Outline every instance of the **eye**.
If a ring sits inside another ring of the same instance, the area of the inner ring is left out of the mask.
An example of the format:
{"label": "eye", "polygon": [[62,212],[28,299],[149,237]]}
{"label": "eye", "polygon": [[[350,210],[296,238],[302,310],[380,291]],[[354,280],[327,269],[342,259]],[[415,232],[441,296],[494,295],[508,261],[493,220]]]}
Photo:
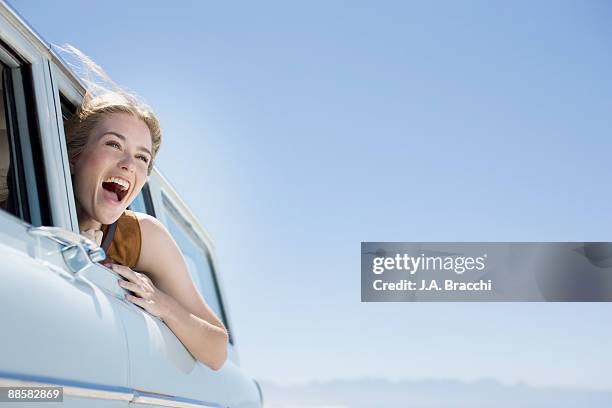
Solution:
{"label": "eye", "polygon": [[109,146],[115,147],[115,148],[120,150],[121,149],[121,145],[118,143],[114,141],[109,141],[105,143],[105,144]]}
{"label": "eye", "polygon": [[145,163],[148,163],[149,161],[148,157],[147,157],[143,155],[138,155],[137,158],[141,160]]}

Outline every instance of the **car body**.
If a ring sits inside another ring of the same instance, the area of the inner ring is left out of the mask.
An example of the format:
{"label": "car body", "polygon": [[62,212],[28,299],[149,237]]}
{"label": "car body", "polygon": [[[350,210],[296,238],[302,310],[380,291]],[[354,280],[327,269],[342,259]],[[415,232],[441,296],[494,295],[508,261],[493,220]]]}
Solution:
{"label": "car body", "polygon": [[0,67],[2,74],[0,121],[0,358],[0,386],[63,386],[63,407],[99,406],[104,407],[170,406],[177,407],[262,407],[262,396],[258,384],[241,369],[234,332],[220,276],[217,272],[213,246],[209,237],[179,196],[156,168],[131,209],[156,216],[173,235],[184,255],[194,282],[210,306],[224,322],[230,335],[227,362],[218,372],[197,361],[162,321],[124,299],[125,290],[117,284],[119,275],[97,263],[104,255],[96,245],[80,236],[67,157],[63,122],[69,110],[80,103],[85,90],[80,81],[50,46],[7,3],[0,3]]}

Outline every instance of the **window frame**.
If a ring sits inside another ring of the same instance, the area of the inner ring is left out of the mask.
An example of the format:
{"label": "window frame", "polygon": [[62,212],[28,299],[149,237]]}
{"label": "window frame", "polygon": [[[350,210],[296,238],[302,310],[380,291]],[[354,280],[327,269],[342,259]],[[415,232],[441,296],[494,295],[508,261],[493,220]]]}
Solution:
{"label": "window frame", "polygon": [[11,176],[16,192],[16,214],[5,212],[10,215],[29,225],[39,226],[52,223],[52,217],[49,208],[49,199],[46,172],[44,166],[45,159],[42,153],[42,143],[36,106],[37,95],[34,80],[34,67],[16,51],[12,45],[15,42],[19,43],[20,38],[12,38],[8,29],[9,33],[5,33],[0,39],[0,61],[3,66],[3,98],[5,97],[5,114],[12,172]]}
{"label": "window frame", "polygon": [[[4,55],[0,55],[0,61],[2,64],[2,90],[5,107],[4,111],[6,126],[6,135],[8,144],[10,165],[9,170],[12,174],[7,174],[7,183],[9,187],[10,200],[15,208],[16,214],[6,211],[10,214],[30,224],[32,223],[29,205],[28,195],[26,191],[25,180],[25,171],[22,158],[22,150],[20,134],[17,123],[16,106],[13,85],[12,70],[20,68],[11,67],[5,64]],[[6,52],[0,44],[3,54]],[[10,191],[12,187],[16,191]]]}
{"label": "window frame", "polygon": [[191,224],[194,232],[198,237],[200,242],[204,245],[207,251],[209,264],[216,283],[215,288],[216,292],[222,312],[222,316],[218,316],[223,320],[229,335],[229,345],[231,350],[234,350],[236,346],[236,337],[233,328],[233,323],[228,306],[227,296],[224,290],[223,276],[218,271],[217,263],[213,243],[206,231],[192,213],[170,184],[158,170],[154,165],[148,181],[153,206],[156,212],[156,218],[167,228],[168,224],[167,219],[168,215],[164,209],[162,198],[162,193],[174,205],[178,212],[185,220]]}
{"label": "window frame", "polygon": [[0,25],[4,29],[0,33],[0,38],[27,68],[27,80],[24,80],[24,85],[29,86],[27,98],[30,102],[27,107],[29,115],[36,119],[31,122],[37,131],[37,138],[32,146],[35,150],[37,166],[42,161],[42,170],[38,173],[45,178],[40,181],[45,186],[47,197],[47,203],[41,203],[40,207],[45,207],[49,213],[49,222],[42,221],[47,225],[51,225],[70,230],[72,226],[69,207],[66,203],[66,190],[65,167],[56,165],[63,162],[61,149],[62,137],[58,132],[58,121],[52,110],[54,103],[54,97],[51,65],[57,63],[62,64],[60,59],[56,56],[47,43],[16,13],[9,7],[0,7]]}
{"label": "window frame", "polygon": [[[165,217],[171,217],[175,222],[193,242],[195,246],[199,248],[202,252],[203,258],[207,262],[210,269],[213,282],[213,289],[219,304],[221,316],[218,316],[227,328],[229,337],[229,341],[233,346],[233,337],[232,333],[229,329],[229,322],[217,272],[212,255],[212,249],[202,238],[198,233],[191,222],[185,217],[169,196],[162,189],[161,194],[162,211]],[[202,278],[201,271],[197,271],[200,279]],[[167,218],[164,223],[168,229]]]}
{"label": "window frame", "polygon": [[55,118],[57,133],[59,136],[59,155],[61,166],[61,170],[64,176],[64,186],[66,209],[68,218],[68,222],[65,228],[71,230],[79,235],[80,233],[77,214],[67,149],[62,108],[62,98],[76,107],[80,105],[85,94],[85,88],[64,65],[59,56],[54,55],[56,61],[49,61],[50,76],[52,84],[53,102],[53,106],[55,110]]}
{"label": "window frame", "polygon": [[[156,218],[155,213],[155,209],[153,203],[148,180],[144,185],[139,195],[142,194],[142,197],[145,209],[145,213],[152,216]],[[137,211],[132,208],[133,202],[127,207],[132,211]],[[137,196],[134,201],[139,197]]]}

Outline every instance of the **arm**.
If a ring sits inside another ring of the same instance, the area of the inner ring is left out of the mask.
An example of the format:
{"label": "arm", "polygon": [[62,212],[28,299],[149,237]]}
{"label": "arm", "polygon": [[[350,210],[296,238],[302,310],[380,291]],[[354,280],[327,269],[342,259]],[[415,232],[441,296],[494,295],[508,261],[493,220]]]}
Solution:
{"label": "arm", "polygon": [[[151,281],[153,291],[157,290],[157,307],[147,304],[143,298],[137,301],[133,297],[127,298],[161,318],[180,340],[193,356],[214,370],[219,370],[227,359],[228,334],[223,324],[196,290],[183,257],[176,243],[164,226],[154,217],[137,213],[141,230],[142,242],[140,257],[134,269],[145,272]],[[127,289],[133,290],[124,284]]]}

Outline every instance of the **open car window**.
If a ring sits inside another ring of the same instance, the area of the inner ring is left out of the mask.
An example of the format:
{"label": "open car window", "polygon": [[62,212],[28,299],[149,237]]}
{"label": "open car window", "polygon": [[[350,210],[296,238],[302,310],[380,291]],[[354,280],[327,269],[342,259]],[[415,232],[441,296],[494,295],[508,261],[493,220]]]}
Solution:
{"label": "open car window", "polygon": [[36,226],[52,224],[51,215],[49,210],[42,150],[35,115],[33,88],[29,66],[11,54],[10,50],[0,47],[0,206],[0,210],[7,212],[20,219]]}

